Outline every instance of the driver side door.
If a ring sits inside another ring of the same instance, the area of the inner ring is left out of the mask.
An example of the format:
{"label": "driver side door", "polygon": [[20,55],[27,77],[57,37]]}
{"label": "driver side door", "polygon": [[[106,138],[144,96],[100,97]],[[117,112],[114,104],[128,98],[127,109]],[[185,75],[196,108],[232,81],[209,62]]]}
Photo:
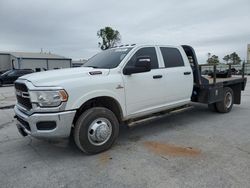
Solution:
{"label": "driver side door", "polygon": [[123,79],[125,90],[125,94],[127,114],[130,118],[139,115],[145,115],[154,111],[154,109],[158,108],[165,105],[164,81],[162,78],[162,72],[159,68],[159,63],[155,47],[144,47],[137,50],[132,57],[125,66],[133,66],[137,58],[142,56],[146,56],[151,58],[151,70],[148,72],[136,73],[129,75],[123,75]]}

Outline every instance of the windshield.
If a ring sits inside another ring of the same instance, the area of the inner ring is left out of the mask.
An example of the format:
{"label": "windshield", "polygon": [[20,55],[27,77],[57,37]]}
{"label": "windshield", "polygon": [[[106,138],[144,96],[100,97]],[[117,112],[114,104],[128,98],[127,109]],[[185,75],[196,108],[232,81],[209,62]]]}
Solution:
{"label": "windshield", "polygon": [[124,58],[129,52],[132,48],[131,47],[129,48],[119,48],[106,50],[97,54],[88,60],[83,66],[84,67],[102,68],[110,69],[113,68],[117,67]]}
{"label": "windshield", "polygon": [[0,76],[4,76],[10,73],[12,70],[10,70],[5,72]]}

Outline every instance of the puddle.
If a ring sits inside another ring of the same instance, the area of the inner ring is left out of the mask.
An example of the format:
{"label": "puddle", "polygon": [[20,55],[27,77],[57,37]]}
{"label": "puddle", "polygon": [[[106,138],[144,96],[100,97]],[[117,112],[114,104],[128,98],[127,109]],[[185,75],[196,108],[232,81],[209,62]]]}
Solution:
{"label": "puddle", "polygon": [[189,156],[194,157],[200,155],[201,151],[201,150],[190,147],[186,147],[178,146],[170,144],[161,143],[152,141],[146,141],[148,142],[144,142],[144,146],[150,151],[159,155],[177,156],[178,157],[185,156]]}

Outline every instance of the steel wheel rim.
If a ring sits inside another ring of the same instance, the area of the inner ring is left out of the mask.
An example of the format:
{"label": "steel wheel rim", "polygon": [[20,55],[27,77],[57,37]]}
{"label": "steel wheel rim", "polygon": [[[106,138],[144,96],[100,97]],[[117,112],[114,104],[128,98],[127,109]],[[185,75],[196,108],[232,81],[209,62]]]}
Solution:
{"label": "steel wheel rim", "polygon": [[230,106],[232,105],[232,94],[229,92],[228,92],[225,97],[225,105],[227,109],[231,107]]}
{"label": "steel wheel rim", "polygon": [[105,144],[110,138],[112,134],[112,126],[110,121],[106,118],[96,118],[91,124],[88,129],[88,139],[90,143],[96,146],[99,146]]}

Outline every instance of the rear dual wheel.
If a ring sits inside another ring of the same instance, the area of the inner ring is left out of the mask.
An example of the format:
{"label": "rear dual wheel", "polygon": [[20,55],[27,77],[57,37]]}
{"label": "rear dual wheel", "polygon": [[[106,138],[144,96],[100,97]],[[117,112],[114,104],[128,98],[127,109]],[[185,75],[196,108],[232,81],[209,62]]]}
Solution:
{"label": "rear dual wheel", "polygon": [[233,106],[234,102],[234,94],[232,89],[228,87],[226,87],[225,86],[223,95],[223,99],[222,101],[210,104],[208,104],[208,108],[212,111],[215,112],[226,113],[230,112]]}

